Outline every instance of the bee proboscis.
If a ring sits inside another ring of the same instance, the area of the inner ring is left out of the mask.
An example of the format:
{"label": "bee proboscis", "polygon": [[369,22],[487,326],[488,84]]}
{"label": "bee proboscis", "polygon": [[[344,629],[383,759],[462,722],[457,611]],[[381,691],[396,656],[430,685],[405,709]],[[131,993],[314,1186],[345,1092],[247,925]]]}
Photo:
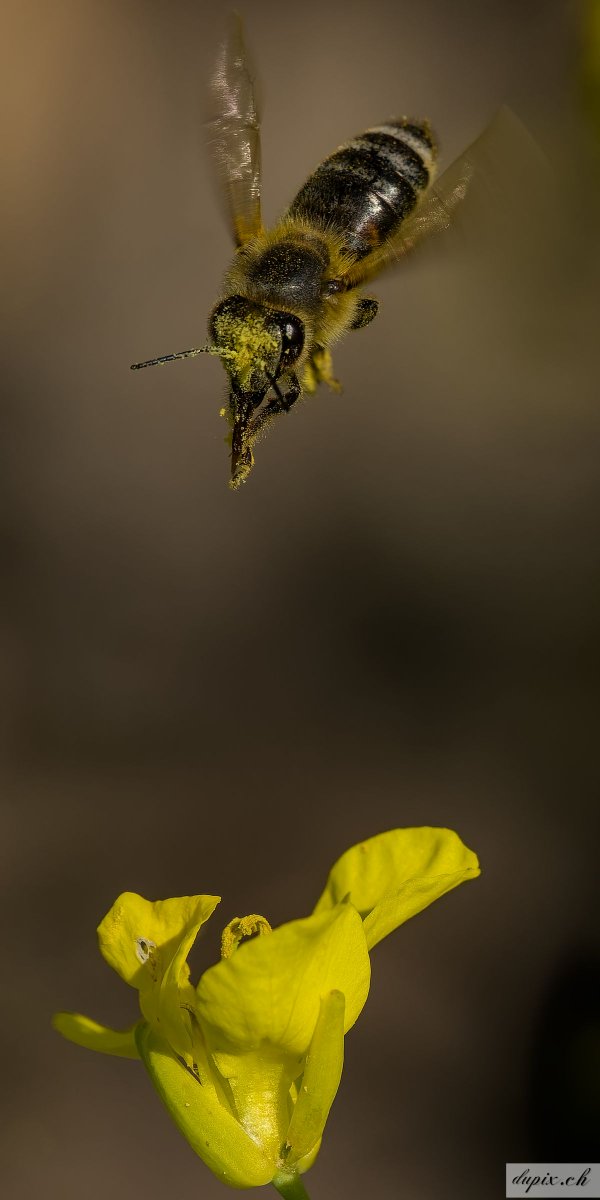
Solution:
{"label": "bee proboscis", "polygon": [[331,347],[345,332],[366,327],[378,313],[378,299],[361,293],[365,284],[435,231],[446,230],[476,176],[487,175],[496,144],[522,136],[521,124],[508,109],[502,108],[481,136],[435,182],[437,143],[428,122],[400,116],[373,127],[339,147],[312,174],[272,230],[263,228],[261,209],[260,123],[252,74],[248,66],[240,20],[236,16],[218,58],[211,86],[214,116],[207,126],[209,144],[218,168],[236,250],[223,284],[223,294],[209,316],[209,344],[132,365],[132,370],[207,353],[219,355],[229,377],[228,404],[222,411],[230,425],[232,489],[246,480],[252,468],[255,443],[278,417],[289,412],[303,392],[313,393],[320,382],[339,392],[340,386],[333,373]]}

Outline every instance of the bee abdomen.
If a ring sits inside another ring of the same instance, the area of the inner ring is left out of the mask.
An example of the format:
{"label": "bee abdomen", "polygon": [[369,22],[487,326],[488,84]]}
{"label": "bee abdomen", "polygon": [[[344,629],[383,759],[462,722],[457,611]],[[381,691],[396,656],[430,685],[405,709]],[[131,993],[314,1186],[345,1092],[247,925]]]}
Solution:
{"label": "bee abdomen", "polygon": [[311,223],[318,222],[341,235],[345,249],[358,259],[363,258],[395,234],[402,221],[414,208],[433,175],[436,147],[428,125],[402,118],[371,129],[344,145],[322,163],[304,185],[289,210],[291,216],[300,217]]}

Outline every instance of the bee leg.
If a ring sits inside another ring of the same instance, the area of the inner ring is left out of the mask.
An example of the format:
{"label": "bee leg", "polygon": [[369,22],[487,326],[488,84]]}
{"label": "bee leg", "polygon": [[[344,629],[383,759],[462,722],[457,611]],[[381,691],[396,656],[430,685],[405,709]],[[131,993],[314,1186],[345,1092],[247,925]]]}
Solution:
{"label": "bee leg", "polygon": [[354,319],[349,328],[354,330],[368,326],[376,316],[379,308],[379,301],[374,297],[364,297],[359,300]]}
{"label": "bee leg", "polygon": [[333,366],[331,352],[323,346],[317,344],[313,350],[304,369],[303,383],[306,391],[310,393],[314,393],[318,384],[323,382],[332,390],[339,393],[342,389],[341,384],[333,375]]}
{"label": "bee leg", "polygon": [[254,431],[262,430],[263,425],[269,423],[271,418],[288,412],[301,394],[301,388],[298,378],[294,373],[290,373],[290,386],[287,392],[282,392],[277,383],[273,381],[273,386],[276,393],[272,399],[250,424],[249,430],[252,431],[252,440],[254,440]]}
{"label": "bee leg", "polygon": [[292,372],[290,378],[291,385],[288,391],[284,393],[282,403],[283,407],[283,411],[288,412],[299,397],[301,393],[301,386],[297,376]]}
{"label": "bee leg", "polygon": [[290,388],[283,393],[275,382],[273,386],[276,390],[276,395],[248,424],[244,433],[244,447],[249,454],[254,445],[265,433],[276,417],[288,412],[301,394],[301,387],[298,379],[294,373],[290,375]]}

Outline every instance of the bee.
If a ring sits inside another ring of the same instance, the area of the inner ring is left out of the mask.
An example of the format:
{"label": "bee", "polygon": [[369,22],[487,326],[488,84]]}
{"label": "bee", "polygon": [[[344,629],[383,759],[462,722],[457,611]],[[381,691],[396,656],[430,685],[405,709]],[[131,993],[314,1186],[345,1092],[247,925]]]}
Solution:
{"label": "bee", "polygon": [[208,141],[217,166],[236,250],[223,284],[223,293],[209,316],[209,344],[132,365],[132,370],[208,353],[220,356],[228,376],[228,404],[221,411],[230,424],[231,468],[230,486],[235,490],[247,480],[254,463],[254,446],[274,422],[293,408],[303,392],[314,393],[320,383],[340,392],[333,370],[331,348],[345,333],[367,327],[378,314],[378,299],[361,291],[375,276],[415,247],[426,235],[447,229],[476,176],[488,172],[495,145],[514,136],[521,125],[508,109],[502,109],[477,141],[435,183],[437,142],[428,121],[403,116],[390,119],[343,144],[317,167],[273,229],[265,230],[261,216],[261,157],[259,113],[240,20],[236,17],[218,57],[211,88],[214,117],[208,124]]}

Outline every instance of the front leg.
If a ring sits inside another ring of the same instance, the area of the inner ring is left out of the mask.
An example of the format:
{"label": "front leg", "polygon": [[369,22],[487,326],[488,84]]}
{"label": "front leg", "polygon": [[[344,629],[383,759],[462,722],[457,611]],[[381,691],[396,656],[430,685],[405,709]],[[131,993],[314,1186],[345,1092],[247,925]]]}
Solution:
{"label": "front leg", "polygon": [[274,379],[272,385],[276,393],[273,399],[251,420],[247,411],[240,425],[234,425],[232,440],[232,476],[229,485],[236,490],[247,478],[254,464],[252,449],[258,439],[262,437],[277,416],[288,412],[301,394],[300,384],[295,374],[290,373],[290,388],[283,393]]}
{"label": "front leg", "polygon": [[272,379],[272,386],[275,392],[275,396],[257,415],[249,424],[247,435],[247,441],[252,445],[275,417],[288,412],[301,394],[301,388],[298,378],[294,373],[290,372],[290,386],[286,392],[282,392],[276,380]]}

